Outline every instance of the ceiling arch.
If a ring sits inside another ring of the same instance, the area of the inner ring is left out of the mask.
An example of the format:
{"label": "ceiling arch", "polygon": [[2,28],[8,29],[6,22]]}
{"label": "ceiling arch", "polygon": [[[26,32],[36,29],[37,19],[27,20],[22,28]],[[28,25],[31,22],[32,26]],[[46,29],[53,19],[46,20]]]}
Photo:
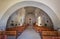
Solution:
{"label": "ceiling arch", "polygon": [[57,27],[55,26],[59,26],[59,19],[58,18],[51,8],[50,8],[46,5],[42,3],[34,1],[25,1],[17,3],[9,8],[2,17],[0,21],[0,26],[3,26],[2,30],[5,30],[8,18],[14,13],[12,12],[14,12],[20,8],[28,6],[38,7],[39,8],[46,12],[48,14],[52,21],[54,26]]}

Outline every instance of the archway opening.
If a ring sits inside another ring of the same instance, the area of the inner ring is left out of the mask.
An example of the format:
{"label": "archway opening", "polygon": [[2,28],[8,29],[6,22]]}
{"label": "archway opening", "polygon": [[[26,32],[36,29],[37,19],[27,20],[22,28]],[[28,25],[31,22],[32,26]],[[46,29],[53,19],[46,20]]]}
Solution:
{"label": "archway opening", "polygon": [[27,23],[33,22],[33,25],[35,23],[39,26],[44,26],[48,27],[53,28],[53,24],[51,18],[46,14],[47,13],[42,10],[36,7],[28,6],[26,7],[24,7],[19,9],[12,14],[9,18],[7,22],[7,26],[6,24],[7,28],[15,26],[13,27],[18,26],[20,26],[24,24],[29,24]]}
{"label": "archway opening", "polygon": [[[8,18],[7,25],[6,25],[6,30],[8,30],[9,31],[10,30],[11,31],[11,30],[17,30],[18,33],[19,33],[20,36],[20,32],[23,32],[26,29],[26,27],[28,27],[29,25],[31,26],[31,25],[33,26],[33,29],[35,25],[38,25],[40,27],[41,26],[47,27],[53,29],[53,24],[51,18],[46,13],[47,13],[40,9],[40,8],[37,8],[37,7],[32,7],[32,6],[23,7],[19,9],[16,11],[9,17],[9,19]],[[18,29],[16,27],[21,27]],[[22,28],[22,27],[24,27]],[[15,29],[16,28],[16,29]]]}

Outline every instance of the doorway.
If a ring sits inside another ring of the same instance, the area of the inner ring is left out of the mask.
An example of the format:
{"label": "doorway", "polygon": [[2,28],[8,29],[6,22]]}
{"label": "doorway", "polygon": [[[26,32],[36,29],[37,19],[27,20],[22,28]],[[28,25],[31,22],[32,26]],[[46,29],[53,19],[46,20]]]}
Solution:
{"label": "doorway", "polygon": [[[33,24],[36,23],[36,25],[41,26],[39,25],[45,26],[51,28],[53,27],[53,24],[50,18],[44,11],[39,8],[30,6],[25,7],[21,8],[12,14],[7,22],[7,26],[9,26],[6,28],[11,28],[18,27],[19,25],[19,28],[21,24],[19,24],[23,22],[22,26],[24,24],[26,24],[28,26],[25,31],[22,32],[23,36],[25,35],[26,35],[27,32],[30,33],[30,34],[29,35],[32,34],[34,33],[33,32],[36,33],[38,32],[35,32],[35,30],[33,30]],[[14,21],[13,25],[14,24],[14,26],[11,26],[11,21],[13,20]],[[39,21],[40,19],[41,16],[41,21]],[[35,38],[36,34],[35,34],[35,36],[33,35]],[[20,38],[20,37],[21,36],[17,37]],[[17,25],[15,26],[16,23]],[[39,35],[38,36],[40,39]],[[32,32],[31,34],[30,32]],[[21,12],[20,13],[20,11],[21,11]],[[18,17],[18,15],[19,15],[19,16]],[[16,16],[16,17],[15,18],[15,16]],[[12,18],[13,18],[14,19],[12,19]],[[16,19],[17,18],[19,19]],[[38,18],[39,18],[39,19],[38,20]],[[20,21],[18,21],[18,20],[19,20]],[[40,22],[41,22],[41,23],[40,24]],[[23,37],[23,38],[24,38],[25,37]],[[16,22],[16,21],[17,21],[17,22]],[[28,35],[27,35],[27,36],[28,36]]]}

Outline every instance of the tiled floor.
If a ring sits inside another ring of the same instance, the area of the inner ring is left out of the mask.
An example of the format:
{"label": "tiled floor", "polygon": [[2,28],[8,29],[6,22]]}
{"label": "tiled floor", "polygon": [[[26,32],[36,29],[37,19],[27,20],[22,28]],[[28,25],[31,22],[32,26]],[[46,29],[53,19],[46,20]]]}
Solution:
{"label": "tiled floor", "polygon": [[36,32],[32,27],[33,26],[29,26],[18,38],[19,39],[41,39],[41,35],[40,37],[39,33]]}

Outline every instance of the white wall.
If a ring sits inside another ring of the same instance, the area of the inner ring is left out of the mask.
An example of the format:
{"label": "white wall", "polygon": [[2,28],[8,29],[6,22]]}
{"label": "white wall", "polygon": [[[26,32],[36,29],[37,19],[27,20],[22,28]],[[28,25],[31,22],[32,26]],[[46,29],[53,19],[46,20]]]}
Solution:
{"label": "white wall", "polygon": [[[60,20],[60,15],[59,17],[60,13],[60,0],[34,0],[32,1],[37,1],[42,3],[50,7],[56,14],[59,18]],[[15,4],[15,3],[23,1],[27,1],[25,0],[0,0],[0,14],[1,12],[0,18],[1,20],[1,18],[8,8]],[[30,0],[28,0],[28,1],[29,1]]]}
{"label": "white wall", "polygon": [[[18,26],[22,26],[24,22],[25,14],[25,10],[26,9],[22,8],[18,10],[13,13],[8,19],[7,24],[8,28]],[[11,23],[12,25],[12,20],[14,25],[12,27]],[[16,24],[17,24],[17,25],[16,26]]]}

